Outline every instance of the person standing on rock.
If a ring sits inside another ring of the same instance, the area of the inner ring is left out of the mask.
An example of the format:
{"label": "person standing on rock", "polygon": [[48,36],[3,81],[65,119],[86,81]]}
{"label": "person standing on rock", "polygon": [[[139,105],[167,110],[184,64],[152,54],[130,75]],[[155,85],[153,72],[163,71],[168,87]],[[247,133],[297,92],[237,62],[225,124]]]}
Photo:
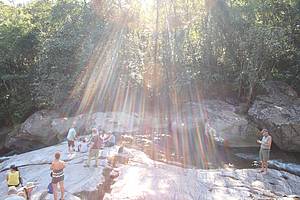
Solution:
{"label": "person standing on rock", "polygon": [[72,154],[72,153],[75,149],[75,142],[77,135],[76,131],[74,127],[75,124],[73,122],[73,127],[69,129],[67,137],[68,145],[68,149],[70,154]]}
{"label": "person standing on rock", "polygon": [[58,197],[58,189],[57,184],[61,185],[60,186],[61,193],[61,197],[60,200],[64,200],[64,171],[65,165],[64,161],[60,160],[60,158],[61,154],[58,152],[56,153],[55,154],[55,158],[51,165],[50,169],[52,170],[52,186],[53,190],[54,200],[58,200],[57,195]]}
{"label": "person standing on rock", "polygon": [[103,144],[102,139],[101,139],[97,129],[95,128],[92,129],[92,134],[93,136],[91,142],[87,164],[88,168],[90,165],[91,160],[94,156],[95,160],[95,167],[98,167],[99,152]]}
{"label": "person standing on rock", "polygon": [[113,133],[109,133],[109,137],[108,135],[107,139],[105,139],[104,144],[105,142],[105,147],[111,147],[115,145],[116,143],[116,139],[114,134]]}
{"label": "person standing on rock", "polygon": [[272,142],[272,138],[267,129],[264,129],[260,132],[264,135],[263,136],[262,140],[257,140],[257,144],[258,143],[260,144],[260,148],[259,155],[261,163],[261,168],[260,172],[263,172],[265,174],[267,173],[268,163],[270,152]]}

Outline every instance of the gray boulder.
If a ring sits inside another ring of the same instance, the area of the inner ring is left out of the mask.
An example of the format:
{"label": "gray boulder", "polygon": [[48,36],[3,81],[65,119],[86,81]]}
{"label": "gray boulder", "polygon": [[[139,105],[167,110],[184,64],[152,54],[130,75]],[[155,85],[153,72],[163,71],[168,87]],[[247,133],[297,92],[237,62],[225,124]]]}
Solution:
{"label": "gray boulder", "polygon": [[55,111],[41,110],[30,116],[20,127],[16,128],[11,132],[8,135],[5,141],[5,146],[6,148],[15,150],[17,153],[24,152],[43,147],[55,144],[64,140],[70,127],[75,127],[76,131],[81,135],[88,133],[94,127],[109,132],[131,132],[136,131],[140,121],[137,116],[121,112],[105,113],[100,112],[87,114],[83,114],[72,117],[60,117],[59,113]]}
{"label": "gray boulder", "polygon": [[51,127],[51,123],[52,119],[56,118],[60,115],[54,111],[42,110],[35,113],[28,118],[21,126],[17,127],[11,132],[8,135],[5,144],[6,148],[12,149],[17,152],[23,152],[28,151],[46,146],[57,143],[58,141]]}
{"label": "gray boulder", "polygon": [[80,115],[72,117],[57,118],[52,120],[51,125],[51,127],[53,131],[57,136],[57,137],[60,141],[67,137],[67,133],[70,127],[74,127],[77,133],[81,135],[84,133],[86,133],[86,129],[88,121],[91,119],[90,115],[86,114],[87,115]]}
{"label": "gray boulder", "polygon": [[53,132],[51,125],[52,120],[59,117],[59,114],[54,111],[42,110],[35,113],[28,118],[21,126],[19,132],[19,136],[25,135],[23,136],[25,137],[34,139],[32,140],[37,140],[44,144],[50,144],[54,142],[52,141],[56,141],[56,136]]}
{"label": "gray boulder", "polygon": [[56,134],[58,138],[65,138],[67,132],[74,122],[75,128],[81,135],[90,132],[93,127],[97,128],[106,132],[132,132],[137,131],[140,121],[138,117],[134,115],[121,112],[109,112],[107,113],[97,112],[95,113],[78,115],[74,117],[53,119],[51,125],[52,129]]}
{"label": "gray boulder", "polygon": [[253,104],[249,109],[248,114],[253,120],[256,123],[263,128],[267,128],[271,132],[273,139],[274,143],[281,149],[287,151],[291,151],[300,152],[300,98],[297,97],[297,93],[289,86],[282,82],[275,81],[265,82],[264,87],[266,94],[258,96],[255,100]]}
{"label": "gray boulder", "polygon": [[5,144],[7,137],[8,134],[10,134],[8,133],[12,131],[12,128],[4,127],[2,128],[0,128],[0,154],[5,153],[6,153],[7,149],[5,148]]}
{"label": "gray boulder", "polygon": [[[244,115],[237,114],[235,106],[229,104],[219,100],[206,100],[201,103],[192,103],[186,104],[185,109],[184,115],[187,115],[187,121],[192,122],[196,122],[204,124],[205,128],[205,134],[214,139],[217,143],[231,147],[255,147],[257,146],[256,142],[258,129],[250,122],[247,119]],[[195,128],[195,123],[187,123],[188,128]]]}

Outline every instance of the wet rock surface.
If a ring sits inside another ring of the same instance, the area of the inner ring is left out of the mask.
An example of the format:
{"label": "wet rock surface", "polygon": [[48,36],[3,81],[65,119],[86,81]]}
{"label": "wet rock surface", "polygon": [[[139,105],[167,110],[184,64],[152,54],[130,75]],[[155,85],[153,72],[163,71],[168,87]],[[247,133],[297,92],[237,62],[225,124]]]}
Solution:
{"label": "wet rock surface", "polygon": [[13,156],[1,163],[0,184],[0,197],[4,196],[7,191],[7,187],[5,182],[6,170],[12,163],[18,165],[25,182],[32,181],[38,183],[38,187],[34,190],[33,199],[51,199],[54,197],[46,193],[47,186],[51,179],[49,175],[50,171],[49,167],[54,153],[58,151],[62,152],[62,157],[66,162],[65,176],[66,200],[89,199],[87,200],[100,199],[112,200],[119,199],[167,199],[184,199],[188,200],[201,199],[231,198],[238,199],[264,199],[283,198],[290,195],[300,195],[300,177],[281,171],[271,169],[267,175],[259,174],[257,169],[245,169],[237,170],[232,168],[216,170],[209,170],[189,169],[175,166],[150,159],[146,154],[138,150],[124,147],[123,152],[118,154],[119,147],[106,148],[100,155],[100,167],[83,167],[87,157],[86,153],[77,153],[70,157],[67,154],[67,143],[57,145],[19,155]]}
{"label": "wet rock surface", "polygon": [[219,198],[228,199],[263,199],[282,198],[289,195],[300,195],[298,190],[300,177],[284,172],[270,169],[269,174],[265,175],[260,174],[256,169],[249,169],[237,170],[233,169],[211,170],[206,170],[186,169],[153,161],[143,154],[139,153],[135,150],[132,150],[132,154],[136,156],[130,160],[129,165],[125,165],[120,168],[120,177],[116,178],[116,183],[112,186],[112,190],[110,194],[106,194],[104,200],[121,199],[164,199],[168,200],[175,199],[215,199]]}

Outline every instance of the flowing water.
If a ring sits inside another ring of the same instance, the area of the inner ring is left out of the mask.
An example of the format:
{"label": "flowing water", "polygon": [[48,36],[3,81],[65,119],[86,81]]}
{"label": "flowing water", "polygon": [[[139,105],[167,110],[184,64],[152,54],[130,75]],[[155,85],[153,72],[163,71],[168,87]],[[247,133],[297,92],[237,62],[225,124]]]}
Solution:
{"label": "flowing water", "polygon": [[[163,137],[154,138],[150,136],[140,135],[133,136],[133,140],[138,141],[134,147],[144,151],[146,153],[151,157],[156,160],[191,168],[208,169],[214,169],[232,167],[240,169],[247,168],[259,168],[259,155],[258,157],[259,148],[230,148],[218,145],[215,145],[211,148],[203,147],[201,152],[189,145],[184,147],[182,151],[174,153],[174,147],[170,146],[166,147]],[[272,145],[270,156],[269,167],[290,172],[296,175],[300,176],[300,158],[299,153],[284,152],[274,145]],[[149,144],[153,142],[152,150]]]}

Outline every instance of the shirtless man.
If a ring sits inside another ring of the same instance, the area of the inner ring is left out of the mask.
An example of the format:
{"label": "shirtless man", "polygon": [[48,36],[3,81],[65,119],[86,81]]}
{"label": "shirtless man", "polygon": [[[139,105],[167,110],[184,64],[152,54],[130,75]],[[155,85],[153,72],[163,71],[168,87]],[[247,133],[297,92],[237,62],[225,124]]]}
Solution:
{"label": "shirtless man", "polygon": [[52,163],[50,168],[52,171],[52,186],[53,190],[54,200],[58,200],[57,195],[58,197],[58,191],[57,184],[61,185],[60,186],[61,193],[61,197],[60,200],[64,200],[64,171],[65,165],[64,161],[60,160],[60,156],[61,156],[59,152],[58,152],[56,153],[55,154],[55,158]]}

